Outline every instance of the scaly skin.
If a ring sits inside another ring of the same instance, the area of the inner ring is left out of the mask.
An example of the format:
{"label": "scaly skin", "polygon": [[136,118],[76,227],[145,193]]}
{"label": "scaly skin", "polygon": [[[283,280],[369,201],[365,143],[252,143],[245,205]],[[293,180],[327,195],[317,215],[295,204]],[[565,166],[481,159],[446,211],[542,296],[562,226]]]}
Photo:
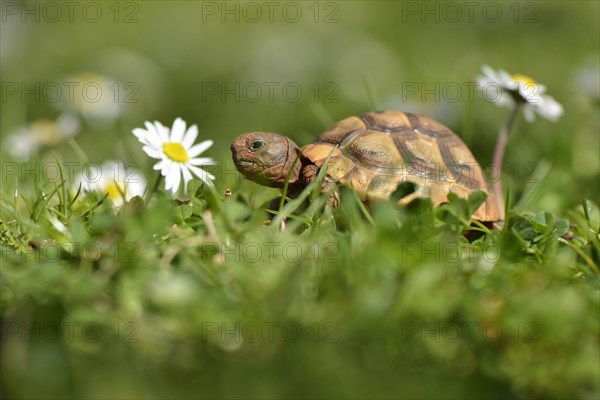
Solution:
{"label": "scaly skin", "polygon": [[[274,133],[264,132],[250,132],[237,137],[230,146],[234,163],[238,171],[246,178],[262,185],[282,189],[289,175],[288,193],[293,196],[297,195],[310,183],[316,178],[319,170],[311,161],[302,156],[300,149],[291,139]],[[322,194],[333,192],[327,203],[336,209],[339,205],[339,193],[336,182],[327,177],[321,189]]]}

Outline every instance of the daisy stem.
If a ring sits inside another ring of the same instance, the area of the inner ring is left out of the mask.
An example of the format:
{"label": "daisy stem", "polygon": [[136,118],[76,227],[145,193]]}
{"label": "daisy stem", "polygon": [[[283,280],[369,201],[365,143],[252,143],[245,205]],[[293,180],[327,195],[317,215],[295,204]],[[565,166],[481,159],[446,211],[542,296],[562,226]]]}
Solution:
{"label": "daisy stem", "polygon": [[493,188],[496,199],[500,220],[505,220],[505,208],[503,188],[502,177],[503,161],[510,131],[515,122],[518,111],[520,107],[520,103],[516,102],[510,113],[506,122],[499,134],[494,151],[493,165],[498,174],[495,176],[495,180],[493,184]]}
{"label": "daisy stem", "polygon": [[146,203],[150,200],[151,196],[156,192],[162,180],[162,176],[160,172],[161,171],[159,171],[153,187],[152,187],[151,191],[147,192],[145,199]]}

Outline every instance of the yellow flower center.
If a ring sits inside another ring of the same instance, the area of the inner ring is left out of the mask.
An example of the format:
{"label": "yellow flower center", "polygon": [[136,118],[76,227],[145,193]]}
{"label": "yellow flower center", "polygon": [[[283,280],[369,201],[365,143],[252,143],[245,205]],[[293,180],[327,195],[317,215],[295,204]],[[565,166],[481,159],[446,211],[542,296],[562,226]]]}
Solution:
{"label": "yellow flower center", "polygon": [[190,159],[185,149],[181,143],[173,142],[167,142],[163,144],[163,150],[167,157],[176,162],[185,163]]}
{"label": "yellow flower center", "polygon": [[109,198],[114,201],[121,200],[121,193],[122,191],[125,195],[125,189],[119,184],[113,181],[105,186],[104,190],[108,195]]}
{"label": "yellow flower center", "polygon": [[537,84],[537,82],[532,78],[528,76],[520,74],[516,74],[512,76],[512,79],[518,83],[518,84],[524,86],[522,87],[527,88],[538,85]]}
{"label": "yellow flower center", "polygon": [[53,146],[60,142],[61,136],[60,128],[55,122],[44,119],[40,119],[35,121],[31,124],[30,129],[33,135],[38,142],[39,143],[46,146]]}

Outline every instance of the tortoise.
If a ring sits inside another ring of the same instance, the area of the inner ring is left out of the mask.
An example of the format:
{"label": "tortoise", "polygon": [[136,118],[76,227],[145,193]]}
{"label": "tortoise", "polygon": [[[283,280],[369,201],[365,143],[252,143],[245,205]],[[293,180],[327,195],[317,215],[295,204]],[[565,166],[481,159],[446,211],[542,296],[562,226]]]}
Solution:
{"label": "tortoise", "polygon": [[398,201],[402,206],[417,197],[431,197],[434,206],[446,202],[449,192],[466,199],[473,191],[481,190],[487,193],[486,201],[475,211],[472,217],[480,221],[492,223],[499,220],[499,214],[494,195],[488,186],[481,168],[464,142],[446,126],[423,115],[392,110],[366,113],[359,116],[351,116],[336,123],[324,132],[312,143],[300,149],[290,138],[274,133],[258,131],[243,134],[235,139],[231,145],[232,157],[237,170],[246,178],[266,186],[282,188],[289,176],[288,193],[298,193],[315,179],[324,162],[327,174],[321,192],[334,192],[328,201],[334,208],[339,205],[338,184],[353,188],[364,203],[369,204],[375,201],[389,199],[402,182],[409,181],[416,185],[416,191]]}

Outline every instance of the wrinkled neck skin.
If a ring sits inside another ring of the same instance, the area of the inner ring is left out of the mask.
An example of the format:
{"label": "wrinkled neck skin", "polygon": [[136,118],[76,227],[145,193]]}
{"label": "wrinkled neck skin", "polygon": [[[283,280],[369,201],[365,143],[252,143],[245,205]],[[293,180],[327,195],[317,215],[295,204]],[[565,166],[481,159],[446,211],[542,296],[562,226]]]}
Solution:
{"label": "wrinkled neck skin", "polygon": [[283,189],[285,183],[289,175],[288,192],[293,188],[294,189],[302,184],[300,175],[303,165],[302,159],[300,156],[300,150],[296,144],[290,139],[286,138],[287,143],[285,156],[282,163],[274,166],[265,170],[264,175],[271,178],[266,182],[268,186]]}

